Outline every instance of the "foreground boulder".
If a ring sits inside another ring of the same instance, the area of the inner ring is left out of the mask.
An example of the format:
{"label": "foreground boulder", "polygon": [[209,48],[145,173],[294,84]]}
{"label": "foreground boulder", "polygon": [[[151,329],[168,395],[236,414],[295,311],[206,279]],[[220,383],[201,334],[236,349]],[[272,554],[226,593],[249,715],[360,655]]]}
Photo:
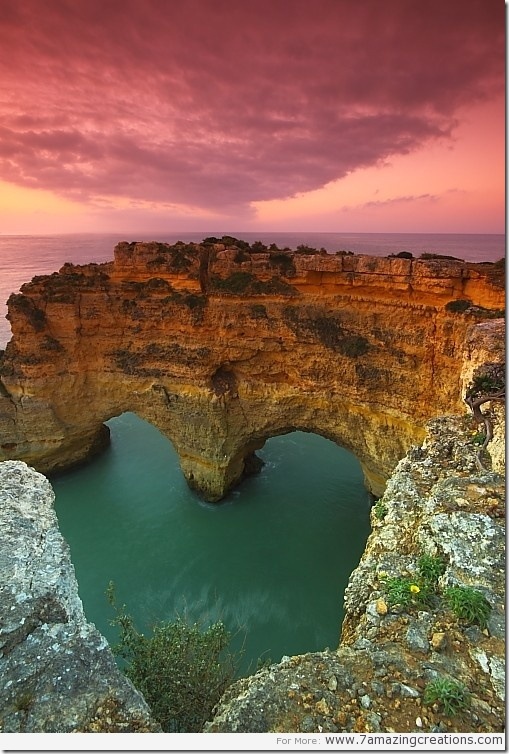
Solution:
{"label": "foreground boulder", "polygon": [[144,700],[118,668],[106,640],[85,617],[67,545],[59,531],[53,505],[54,493],[47,479],[20,461],[6,461],[0,465],[0,732],[140,732],[159,731]]}

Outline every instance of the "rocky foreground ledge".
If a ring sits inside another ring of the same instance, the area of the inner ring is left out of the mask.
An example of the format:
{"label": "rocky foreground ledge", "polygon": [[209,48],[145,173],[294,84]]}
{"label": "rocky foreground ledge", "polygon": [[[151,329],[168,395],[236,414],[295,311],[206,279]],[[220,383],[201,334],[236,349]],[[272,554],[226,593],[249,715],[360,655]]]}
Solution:
{"label": "rocky foreground ledge", "polygon": [[[424,447],[412,449],[396,468],[385,494],[372,510],[372,533],[358,568],[353,572],[345,596],[345,614],[340,649],[291,657],[231,686],[217,707],[215,716],[205,729],[210,732],[316,732],[501,731],[504,726],[504,592],[505,576],[504,553],[505,478],[494,471],[478,474],[468,418],[443,418],[431,421]],[[386,588],[391,578],[417,580],[418,560],[422,553],[442,558],[446,568],[437,585],[436,604],[431,608],[414,604],[406,608],[390,605]],[[480,591],[493,607],[485,629],[458,621],[442,597],[445,589],[452,585],[468,586]],[[446,714],[439,704],[424,705],[424,690],[430,682],[443,678],[456,680],[469,691],[467,707],[458,714]]]}
{"label": "rocky foreground ledge", "polygon": [[149,709],[142,697],[117,667],[112,653],[106,641],[85,617],[67,544],[60,533],[54,507],[54,493],[47,479],[20,461],[6,461],[0,466],[0,732],[153,732],[161,730],[151,719]]}

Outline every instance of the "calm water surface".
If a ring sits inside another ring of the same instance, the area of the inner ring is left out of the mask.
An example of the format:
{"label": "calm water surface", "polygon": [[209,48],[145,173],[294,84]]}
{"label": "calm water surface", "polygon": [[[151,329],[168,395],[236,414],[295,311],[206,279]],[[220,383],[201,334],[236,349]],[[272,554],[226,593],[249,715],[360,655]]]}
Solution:
{"label": "calm water surface", "polygon": [[260,474],[247,480],[221,504],[205,504],[187,487],[172,446],[155,428],[129,413],[110,422],[113,443],[108,451],[84,468],[52,479],[56,494],[56,508],[62,533],[69,543],[86,615],[111,642],[116,636],[109,623],[113,613],[104,595],[109,581],[114,580],[119,603],[125,602],[141,628],[184,612],[193,620],[223,620],[232,632],[238,632],[236,646],[246,642],[242,673],[254,668],[259,656],[278,661],[282,656],[337,646],[341,623],[343,594],[349,575],[360,559],[369,531],[369,496],[364,487],[359,464],[349,452],[316,435],[299,432],[269,440],[259,453],[266,463]]}

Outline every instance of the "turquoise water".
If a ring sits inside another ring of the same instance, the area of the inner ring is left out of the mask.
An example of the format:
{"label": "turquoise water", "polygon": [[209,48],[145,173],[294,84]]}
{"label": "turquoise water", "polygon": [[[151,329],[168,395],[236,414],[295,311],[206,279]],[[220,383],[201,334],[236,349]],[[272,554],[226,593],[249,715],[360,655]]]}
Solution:
{"label": "turquoise water", "polygon": [[364,487],[359,463],[349,452],[318,436],[300,432],[270,439],[259,453],[266,463],[259,475],[248,479],[221,504],[205,504],[187,487],[171,444],[153,427],[130,413],[111,421],[112,445],[104,454],[86,466],[51,479],[56,493],[56,509],[63,535],[69,543],[86,615],[111,642],[116,636],[108,621],[114,616],[104,594],[110,579],[115,583],[118,603],[125,603],[140,629],[145,630],[155,621],[169,619],[184,612],[194,621],[222,619],[235,636],[234,647],[245,646],[241,673],[255,669],[258,656],[278,661],[282,656],[335,647],[339,639],[344,588],[363,551],[369,531],[370,498]]}

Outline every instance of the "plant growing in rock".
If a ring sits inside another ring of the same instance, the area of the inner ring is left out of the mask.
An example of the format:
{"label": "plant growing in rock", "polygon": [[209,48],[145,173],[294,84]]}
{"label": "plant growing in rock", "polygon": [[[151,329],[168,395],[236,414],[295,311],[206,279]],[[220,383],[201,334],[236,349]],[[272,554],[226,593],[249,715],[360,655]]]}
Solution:
{"label": "plant growing in rock", "polygon": [[470,408],[473,416],[478,425],[484,424],[484,439],[476,454],[476,462],[479,469],[486,472],[486,469],[481,458],[481,454],[493,437],[493,427],[490,414],[482,412],[481,407],[485,403],[497,401],[505,403],[505,363],[486,363],[476,369],[473,375],[473,379],[466,392],[465,401]]}
{"label": "plant growing in rock", "polygon": [[464,620],[468,623],[477,625],[482,629],[486,628],[487,622],[492,609],[490,604],[481,592],[470,587],[454,586],[445,590],[444,595],[445,599],[458,619]]}
{"label": "plant growing in rock", "polygon": [[443,559],[439,556],[434,556],[424,553],[419,557],[417,565],[420,576],[422,580],[428,583],[432,586],[435,587],[440,577],[445,573],[446,565]]}
{"label": "plant growing in rock", "polygon": [[387,600],[390,607],[394,607],[398,605],[404,608],[408,608],[412,606],[418,606],[423,607],[431,605],[435,598],[435,592],[433,585],[422,579],[414,579],[407,577],[394,577],[386,580]]}
{"label": "plant growing in rock", "polygon": [[124,672],[146,699],[154,717],[165,732],[200,732],[204,724],[211,716],[212,709],[235,676],[235,658],[226,652],[230,639],[230,635],[221,621],[217,622],[203,630],[197,623],[191,624],[180,617],[171,622],[161,622],[153,626],[151,637],[137,631],[131,616],[126,613],[125,605],[119,608],[116,604],[113,584],[109,583],[107,598],[117,614],[111,623],[120,629],[119,643],[113,648],[114,652],[126,662]]}
{"label": "plant growing in rock", "polygon": [[472,302],[468,300],[464,299],[456,299],[447,303],[445,307],[446,311],[453,313],[463,313],[472,306]]}
{"label": "plant growing in rock", "polygon": [[474,445],[478,445],[482,446],[486,440],[486,434],[482,432],[476,432],[475,431],[470,440]]}
{"label": "plant growing in rock", "polygon": [[377,519],[382,520],[384,519],[388,512],[388,508],[385,502],[382,499],[378,499],[373,507],[374,513]]}
{"label": "plant growing in rock", "polygon": [[425,689],[423,699],[425,705],[429,705],[438,704],[443,710],[446,715],[452,716],[468,707],[470,695],[466,687],[457,681],[453,679],[443,677],[430,682]]}

